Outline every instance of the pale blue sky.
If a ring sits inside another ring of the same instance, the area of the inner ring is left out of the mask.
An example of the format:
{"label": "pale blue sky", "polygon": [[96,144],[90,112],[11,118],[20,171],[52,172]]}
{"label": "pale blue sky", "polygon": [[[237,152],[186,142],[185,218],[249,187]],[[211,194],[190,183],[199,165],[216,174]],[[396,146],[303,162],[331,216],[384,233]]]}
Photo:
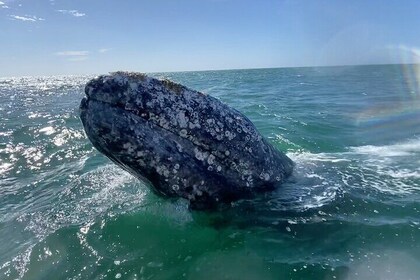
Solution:
{"label": "pale blue sky", "polygon": [[371,0],[367,1],[311,0],[302,1],[296,0],[148,0],[127,1],[97,0],[0,0],[0,76],[72,74],[95,74],[118,70],[130,70],[148,72],[302,66],[396,63],[420,63],[420,0]]}

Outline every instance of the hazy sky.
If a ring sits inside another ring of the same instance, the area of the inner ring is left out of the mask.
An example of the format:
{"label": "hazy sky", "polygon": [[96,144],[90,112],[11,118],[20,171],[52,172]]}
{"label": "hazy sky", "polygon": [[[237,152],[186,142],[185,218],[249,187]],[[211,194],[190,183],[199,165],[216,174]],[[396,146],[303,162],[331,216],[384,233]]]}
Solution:
{"label": "hazy sky", "polygon": [[393,63],[420,63],[420,0],[364,0],[360,1],[318,0],[251,0],[125,0],[0,0],[0,76],[71,74],[95,74],[118,70],[131,70],[148,72],[273,67]]}

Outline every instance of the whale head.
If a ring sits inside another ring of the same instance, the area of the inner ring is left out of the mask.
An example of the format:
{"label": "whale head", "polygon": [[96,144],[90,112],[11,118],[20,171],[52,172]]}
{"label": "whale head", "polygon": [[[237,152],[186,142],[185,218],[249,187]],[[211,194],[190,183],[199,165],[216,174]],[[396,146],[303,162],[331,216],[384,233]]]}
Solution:
{"label": "whale head", "polygon": [[86,97],[82,101],[80,107],[80,116],[86,133],[89,139],[98,150],[124,169],[145,182],[158,194],[171,197],[182,197],[188,200],[193,208],[212,208],[220,202],[230,202],[240,198],[247,197],[256,192],[273,188],[283,181],[292,171],[293,164],[291,160],[271,146],[258,132],[254,126],[245,116],[212,97],[178,84],[165,80],[154,79],[145,75],[136,73],[117,72],[109,75],[100,76],[87,83],[85,90]]}

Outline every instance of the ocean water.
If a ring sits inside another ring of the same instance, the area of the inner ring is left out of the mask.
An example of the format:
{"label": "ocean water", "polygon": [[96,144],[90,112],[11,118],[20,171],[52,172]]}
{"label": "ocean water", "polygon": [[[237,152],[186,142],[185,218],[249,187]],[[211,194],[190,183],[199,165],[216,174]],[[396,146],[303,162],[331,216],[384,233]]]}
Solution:
{"label": "ocean water", "polygon": [[163,199],[150,192],[147,186],[116,166],[95,150],[85,136],[78,114],[78,107],[90,76],[23,77],[0,78],[0,279],[419,279],[420,269],[420,65],[384,65],[380,66],[362,66],[214,71],[152,74],[159,77],[166,77],[214,96],[239,110],[252,120],[260,132],[277,148],[286,152],[296,163],[294,175],[275,192],[262,194],[254,199],[235,202],[222,212],[191,212],[184,201]]}

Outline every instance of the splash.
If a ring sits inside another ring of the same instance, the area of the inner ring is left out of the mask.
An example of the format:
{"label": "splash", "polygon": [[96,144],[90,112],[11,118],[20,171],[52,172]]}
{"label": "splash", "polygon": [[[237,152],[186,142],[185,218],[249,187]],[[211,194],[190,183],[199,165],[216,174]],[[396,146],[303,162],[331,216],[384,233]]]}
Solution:
{"label": "splash", "polygon": [[[420,164],[420,137],[387,145],[370,145],[351,147],[346,152],[328,153],[311,153],[306,151],[302,151],[288,154],[297,164],[295,174],[298,184],[310,185],[312,187],[308,191],[309,196],[306,197],[305,208],[311,208],[319,207],[334,200],[337,192],[344,192],[351,193],[358,189],[369,192],[375,191],[381,194],[393,195],[399,197],[417,193],[420,189],[420,171],[418,167]],[[314,194],[317,189],[322,190],[319,195]],[[319,201],[316,203],[311,203],[314,199]]]}

